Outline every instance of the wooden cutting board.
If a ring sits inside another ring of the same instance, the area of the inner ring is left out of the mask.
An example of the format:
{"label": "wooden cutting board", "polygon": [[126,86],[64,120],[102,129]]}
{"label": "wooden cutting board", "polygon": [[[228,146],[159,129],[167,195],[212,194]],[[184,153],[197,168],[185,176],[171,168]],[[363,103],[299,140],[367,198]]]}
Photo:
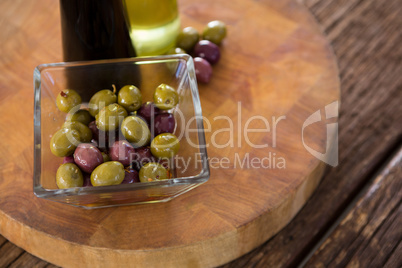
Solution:
{"label": "wooden cutting board", "polygon": [[333,53],[314,19],[303,6],[293,1],[248,1],[244,0],[224,1],[209,0],[197,1],[179,0],[182,26],[192,26],[201,30],[209,20],[220,19],[228,24],[228,36],[222,46],[222,59],[215,67],[211,83],[199,87],[205,124],[211,170],[210,180],[196,189],[165,203],[87,210],[36,198],[32,190],[33,162],[33,106],[32,73],[35,66],[44,63],[61,61],[60,20],[57,0],[31,1],[14,0],[0,2],[0,69],[0,139],[2,143],[0,158],[0,233],[14,243],[31,253],[57,265],[68,267],[98,266],[103,267],[147,266],[179,267],[216,266],[237,258],[261,244],[283,228],[302,207],[317,187],[326,165],[314,156],[328,152],[327,144],[335,143],[336,128],[326,128],[331,124],[336,127],[337,105],[340,98],[338,71]]}

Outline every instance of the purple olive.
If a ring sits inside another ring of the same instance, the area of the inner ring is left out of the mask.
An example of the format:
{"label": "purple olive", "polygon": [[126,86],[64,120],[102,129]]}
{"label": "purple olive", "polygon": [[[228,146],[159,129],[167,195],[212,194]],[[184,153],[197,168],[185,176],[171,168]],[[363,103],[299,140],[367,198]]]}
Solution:
{"label": "purple olive", "polygon": [[150,147],[141,147],[136,149],[136,154],[135,161],[133,161],[132,165],[134,169],[139,170],[144,165],[149,162],[154,162],[156,161],[151,152]]}
{"label": "purple olive", "polygon": [[83,173],[83,187],[92,187],[92,186],[90,178],[90,174],[86,173]]}
{"label": "purple olive", "polygon": [[96,125],[96,121],[91,121],[88,126],[92,133],[93,138],[94,139],[90,141],[92,142],[96,141],[97,142],[97,146],[101,151],[105,151],[107,150],[109,137],[108,133],[103,131],[99,130]]}
{"label": "purple olive", "polygon": [[154,130],[155,136],[156,136],[162,133],[173,133],[176,123],[173,114],[167,113],[161,113],[155,117],[154,124]]}
{"label": "purple olive", "polygon": [[102,155],[100,151],[97,147],[90,143],[82,143],[77,146],[77,147],[74,153],[74,161],[83,172],[90,173],[99,165],[103,163],[103,159]]}
{"label": "purple olive", "polygon": [[139,174],[138,173],[135,169],[129,168],[127,169],[125,169],[125,176],[123,181],[122,184],[128,184],[138,182],[140,182],[139,178]]}
{"label": "purple olive", "polygon": [[147,121],[148,125],[151,121],[151,118],[153,118],[158,114],[160,113],[160,109],[155,106],[154,103],[150,102],[149,102],[142,104],[142,105],[137,112],[137,115],[143,118]]}
{"label": "purple olive", "polygon": [[110,148],[110,150],[109,154],[112,161],[117,161],[121,162],[124,166],[128,166],[134,160],[136,155],[135,156],[136,151],[127,140],[120,140],[115,142],[114,143]]}
{"label": "purple olive", "polygon": [[67,156],[63,158],[63,163],[62,161],[63,164],[68,163],[74,163],[74,157],[72,156]]}
{"label": "purple olive", "polygon": [[97,139],[99,134],[99,130],[96,125],[96,121],[94,120],[95,121],[91,121],[88,125],[88,126],[92,132],[93,136],[93,138]]}
{"label": "purple olive", "polygon": [[220,51],[219,47],[215,44],[207,40],[200,40],[196,45],[194,49],[194,56],[203,58],[208,61],[212,65],[218,62],[220,58]]}
{"label": "purple olive", "polygon": [[208,61],[207,61],[204,59],[199,57],[195,57],[194,60],[195,70],[197,81],[204,83],[208,83],[210,81],[212,74],[212,68]]}

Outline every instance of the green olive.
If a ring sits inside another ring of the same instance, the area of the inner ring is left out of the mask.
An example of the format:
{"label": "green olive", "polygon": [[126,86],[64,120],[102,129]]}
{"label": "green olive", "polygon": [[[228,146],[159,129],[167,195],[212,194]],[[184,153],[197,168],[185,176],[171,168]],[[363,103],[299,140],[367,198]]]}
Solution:
{"label": "green olive", "polygon": [[110,161],[110,159],[109,155],[103,152],[101,152],[103,159],[104,162],[106,162]]}
{"label": "green olive", "polygon": [[62,126],[62,128],[68,128],[76,130],[79,134],[79,140],[84,143],[87,143],[91,141],[92,137],[92,132],[89,128],[89,127],[78,121],[66,121]]}
{"label": "green olive", "polygon": [[63,90],[57,95],[56,100],[56,104],[59,110],[63,112],[68,113],[70,110],[78,105],[80,105],[82,100],[80,95],[74,90],[70,89],[66,89],[64,90]]}
{"label": "green olive", "polygon": [[66,120],[67,121],[77,121],[87,126],[92,120],[92,118],[88,110],[81,109],[73,113],[67,115]]}
{"label": "green olive", "polygon": [[123,120],[127,115],[127,111],[121,106],[115,103],[114,103],[102,108],[102,109],[96,117],[96,124],[99,130],[105,131],[109,131],[116,130],[120,125]]}
{"label": "green olive", "polygon": [[63,128],[59,130],[52,136],[50,143],[50,146],[51,152],[55,155],[59,157],[63,157],[72,155],[73,154],[76,147],[80,142],[80,135],[78,131],[74,129],[68,128]]}
{"label": "green olive", "polygon": [[94,117],[97,115],[102,108],[107,106],[113,103],[116,103],[117,99],[117,97],[115,93],[110,90],[106,89],[99,91],[92,96],[89,102],[89,113]]}
{"label": "green olive", "polygon": [[65,163],[60,166],[57,171],[56,176],[56,183],[59,189],[64,189],[74,187],[82,187],[83,185],[83,175],[81,171],[76,164],[72,163]]}
{"label": "green olive", "polygon": [[151,152],[155,157],[162,158],[170,158],[174,156],[178,151],[180,147],[180,144],[178,139],[174,134],[168,133],[162,133],[154,138],[151,143]]}
{"label": "green olive", "polygon": [[[175,74],[177,71],[178,66],[179,68],[180,62],[178,61],[174,61],[172,62],[167,62],[166,65],[169,71],[173,74]],[[186,54],[186,51],[178,47],[174,48],[172,48],[167,51],[166,54],[167,55],[182,54]]]}
{"label": "green olive", "polygon": [[204,29],[203,34],[203,39],[208,40],[216,44],[217,45],[219,45],[225,37],[227,32],[225,23],[221,21],[216,20],[208,23],[206,28]]}
{"label": "green olive", "polygon": [[166,84],[160,84],[156,89],[153,96],[154,100],[154,103],[156,107],[162,110],[168,110],[173,108],[178,104],[179,100],[179,96],[176,90],[172,87]]}
{"label": "green olive", "polygon": [[133,143],[134,147],[141,147],[146,145],[149,144],[151,138],[151,134],[149,128],[147,124],[144,120],[137,116],[127,116],[123,121],[121,125],[121,131],[124,137],[131,143]]}
{"label": "green olive", "polygon": [[93,186],[102,186],[117,185],[121,184],[124,179],[125,175],[124,167],[123,164],[117,161],[111,161],[103,163],[102,164],[95,168],[93,172],[91,174],[91,182]]}
{"label": "green olive", "polygon": [[160,164],[154,162],[150,162],[146,164],[140,169],[139,176],[139,178],[141,182],[148,182],[165,180],[169,178],[167,170]]}
{"label": "green olive", "polygon": [[120,105],[128,111],[126,112],[132,112],[137,110],[141,107],[142,103],[142,96],[140,90],[136,87],[132,85],[127,85],[123,87],[119,90],[118,97],[118,104]]}
{"label": "green olive", "polygon": [[195,28],[191,27],[185,27],[179,34],[177,38],[176,43],[177,47],[181,48],[188,52],[191,52],[194,47],[195,46],[199,39],[199,35],[198,31]]}

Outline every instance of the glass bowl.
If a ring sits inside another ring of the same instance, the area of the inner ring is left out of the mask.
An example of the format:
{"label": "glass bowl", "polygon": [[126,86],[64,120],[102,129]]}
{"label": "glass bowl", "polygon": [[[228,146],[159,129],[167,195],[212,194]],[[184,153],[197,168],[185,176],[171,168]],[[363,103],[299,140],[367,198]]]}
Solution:
{"label": "glass bowl", "polygon": [[[201,107],[195,75],[193,60],[188,54],[154,57],[105,60],[82,62],[42,64],[36,67],[34,71],[34,166],[33,189],[37,197],[81,207],[92,208],[143,203],[165,202],[190,190],[207,181],[210,176],[206,150]],[[60,129],[66,117],[65,113],[60,112],[56,106],[56,97],[60,91],[67,88],[75,90],[81,95],[84,107],[94,93],[103,89],[112,89],[112,83],[118,89],[125,85],[133,84],[141,90],[143,102],[152,101],[154,89],[162,83],[166,83],[176,88],[179,95],[179,104],[169,112],[174,114],[176,121],[176,127],[174,133],[180,140],[180,150],[171,162],[171,171],[172,176],[170,180],[97,187],[77,187],[66,189],[58,189],[56,182],[56,171],[62,163],[63,159],[52,154],[50,150],[50,139],[55,132]]]}

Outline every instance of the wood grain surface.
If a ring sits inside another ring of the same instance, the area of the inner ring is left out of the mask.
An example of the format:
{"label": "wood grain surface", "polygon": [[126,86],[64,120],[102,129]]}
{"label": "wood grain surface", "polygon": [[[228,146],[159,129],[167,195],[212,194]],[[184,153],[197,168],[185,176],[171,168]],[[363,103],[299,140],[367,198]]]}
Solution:
{"label": "wood grain surface", "polygon": [[[256,2],[236,1],[230,6],[224,1],[180,1],[182,23],[201,29],[209,21],[218,17],[227,23],[229,34],[223,45],[221,60],[214,68],[213,81],[199,88],[204,117],[210,122],[206,136],[212,177],[206,184],[167,203],[101,209],[89,211],[37,198],[32,194],[32,132],[21,131],[21,125],[29,125],[32,121],[32,107],[20,103],[32,103],[31,74],[25,74],[27,68],[32,73],[33,65],[45,62],[60,61],[60,54],[55,58],[47,51],[59,51],[59,25],[57,1],[25,2],[5,2],[0,10],[9,11],[4,15],[6,24],[17,24],[18,31],[11,32],[4,47],[9,59],[9,69],[1,76],[20,89],[7,96],[0,105],[3,116],[0,120],[0,125],[9,129],[2,132],[2,141],[8,144],[3,153],[0,188],[2,192],[0,203],[0,231],[6,238],[35,255],[55,264],[70,267],[86,266],[117,267],[133,265],[174,267],[183,266],[216,266],[232,260],[260,245],[286,225],[308,199],[318,184],[326,165],[309,153],[303,146],[302,133],[306,137],[304,141],[315,151],[324,152],[334,139],[335,132],[327,130],[325,122],[311,125],[304,133],[304,122],[317,111],[336,123],[339,94],[338,70],[331,50],[310,13],[301,5],[291,1],[282,1],[279,5],[276,1]],[[227,167],[221,167],[211,160],[229,159]],[[236,130],[219,135],[218,130],[231,126]],[[15,18],[12,8],[26,11]],[[246,133],[247,128],[266,130],[263,132]],[[16,45],[27,45],[16,54]],[[29,40],[18,40],[16,34],[23,30],[21,37]],[[23,72],[15,82],[16,70]],[[257,164],[266,157],[265,167]],[[50,166],[42,168],[43,172],[53,170]],[[18,57],[25,52],[24,63]],[[336,106],[331,110],[326,106],[332,103]],[[56,33],[50,38],[46,36],[52,31]],[[28,44],[37,41],[37,47]],[[222,117],[231,118],[222,122]],[[280,116],[283,121],[278,125]],[[256,161],[248,160],[248,156]]]}
{"label": "wood grain surface", "polygon": [[[343,212],[347,211],[358,193],[372,182],[371,178],[378,172],[389,157],[395,154],[394,148],[401,144],[401,131],[400,115],[402,111],[400,104],[402,79],[400,75],[401,71],[401,58],[402,52],[399,44],[401,40],[398,28],[401,23],[401,8],[397,0],[382,2],[372,0],[362,1],[353,1],[308,0],[304,3],[310,8],[329,37],[339,61],[342,85],[342,103],[340,121],[340,166],[327,172],[324,180],[311,199],[291,223],[271,240],[245,256],[227,265],[231,267],[288,267],[300,264],[325,241],[325,233],[342,218]],[[2,266],[24,267],[36,265],[40,267],[52,267],[52,265],[40,260],[3,239],[0,243],[0,257]],[[386,267],[399,267],[401,262],[401,242],[391,252],[386,263]],[[324,263],[325,256],[314,256],[314,262],[318,263],[321,257]],[[12,31],[6,28],[0,35],[6,36]],[[379,245],[385,245],[387,241],[382,240]],[[6,89],[2,82],[1,89]],[[394,219],[400,217],[400,212]]]}
{"label": "wood grain surface", "polygon": [[332,233],[315,253],[307,264],[308,266],[317,267],[334,267],[338,266],[371,267],[382,267],[386,265],[390,267],[401,267],[402,263],[401,257],[396,263],[390,258],[393,254],[401,254],[396,250],[402,239],[402,198],[402,148],[400,148],[396,154],[382,170],[375,180],[370,185],[370,187]]}
{"label": "wood grain surface", "polygon": [[277,235],[259,248],[226,266],[229,267],[291,267],[301,264],[322,241],[323,236],[339,218],[355,197],[378,171],[401,143],[402,131],[401,117],[402,109],[400,102],[402,98],[402,67],[401,62],[402,54],[400,28],[402,7],[397,0],[384,2],[351,0],[347,1],[308,0],[304,3],[310,8],[330,40],[338,60],[341,80],[341,106],[339,122],[339,166],[328,170],[316,192],[296,217]]}

